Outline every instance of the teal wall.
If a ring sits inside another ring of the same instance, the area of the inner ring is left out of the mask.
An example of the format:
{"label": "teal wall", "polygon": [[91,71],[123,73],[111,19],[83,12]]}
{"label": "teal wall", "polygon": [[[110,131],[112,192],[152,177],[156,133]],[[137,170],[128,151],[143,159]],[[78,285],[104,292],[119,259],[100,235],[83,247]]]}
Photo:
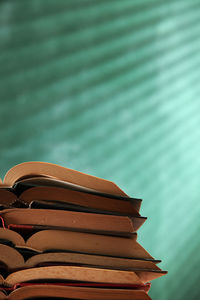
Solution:
{"label": "teal wall", "polygon": [[200,0],[154,0],[28,0],[0,0],[0,167],[1,177],[12,166],[23,161],[38,160],[56,163],[114,181],[130,195],[143,198],[142,214],[149,218],[139,232],[139,241],[155,258],[163,260],[161,267],[169,271],[168,275],[153,282],[150,294],[155,300],[193,300],[198,298],[200,293],[199,274],[200,256],[199,252],[200,172]]}

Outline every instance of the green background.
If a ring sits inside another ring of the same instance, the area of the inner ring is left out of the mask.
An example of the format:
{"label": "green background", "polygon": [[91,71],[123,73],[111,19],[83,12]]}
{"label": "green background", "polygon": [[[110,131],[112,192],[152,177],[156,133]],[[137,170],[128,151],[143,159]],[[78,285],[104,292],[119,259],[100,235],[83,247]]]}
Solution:
{"label": "green background", "polygon": [[9,168],[18,163],[33,160],[52,162],[114,181],[131,196],[144,198],[141,213],[149,218],[139,232],[138,240],[154,257],[163,261],[160,267],[169,271],[168,275],[153,282],[150,294],[153,299],[161,300],[174,299],[189,300],[198,299],[200,292],[199,277],[200,255],[199,221],[200,205],[200,96],[200,0],[164,1],[134,0],[0,0],[0,171],[2,177]]}

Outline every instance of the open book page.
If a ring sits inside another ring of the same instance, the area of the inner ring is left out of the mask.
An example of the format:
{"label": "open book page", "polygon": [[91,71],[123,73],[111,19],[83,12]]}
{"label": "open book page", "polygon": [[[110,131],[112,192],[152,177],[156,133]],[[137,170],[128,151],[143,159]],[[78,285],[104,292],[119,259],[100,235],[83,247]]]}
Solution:
{"label": "open book page", "polygon": [[112,182],[107,180],[101,179],[97,177],[85,174],[81,172],[66,168],[53,164],[42,162],[26,162],[15,166],[8,171],[4,178],[4,183],[8,185],[13,186],[15,182],[25,177],[33,177],[36,175],[46,176],[63,181],[65,181],[73,184],[82,186],[87,188],[96,190],[105,193],[119,195],[123,196],[127,196],[117,185]]}
{"label": "open book page", "polygon": [[143,284],[137,275],[132,271],[127,271],[104,269],[90,268],[86,267],[68,266],[47,266],[49,267],[35,268],[27,269],[18,271],[11,274],[6,278],[6,282],[9,286],[13,286],[19,282],[42,279],[48,280],[52,279],[69,280],[85,281],[92,282],[106,283],[137,284]]}

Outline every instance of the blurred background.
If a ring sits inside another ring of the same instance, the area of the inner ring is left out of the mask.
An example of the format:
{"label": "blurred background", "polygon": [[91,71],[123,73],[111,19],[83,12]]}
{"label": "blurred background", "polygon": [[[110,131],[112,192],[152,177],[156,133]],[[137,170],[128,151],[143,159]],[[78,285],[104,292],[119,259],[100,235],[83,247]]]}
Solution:
{"label": "blurred background", "polygon": [[126,192],[133,197],[143,198],[141,213],[149,218],[139,232],[138,241],[157,259],[162,259],[161,268],[170,271],[168,275],[153,282],[150,296],[155,300],[179,299],[184,300],[198,299],[200,291],[199,278],[200,254],[199,220],[200,206],[200,52],[200,0],[165,1],[159,0],[37,0],[0,0],[0,171],[2,178],[8,169],[14,165],[26,161],[47,161],[114,181]]}

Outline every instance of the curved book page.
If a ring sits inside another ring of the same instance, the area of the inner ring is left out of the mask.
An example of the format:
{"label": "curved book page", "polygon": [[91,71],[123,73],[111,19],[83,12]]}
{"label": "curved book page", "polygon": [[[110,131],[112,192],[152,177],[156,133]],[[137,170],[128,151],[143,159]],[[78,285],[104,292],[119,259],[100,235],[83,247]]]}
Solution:
{"label": "curved book page", "polygon": [[6,266],[8,270],[12,270],[16,269],[23,268],[25,263],[23,256],[15,249],[6,245],[2,244],[0,244],[0,263],[2,263]]}
{"label": "curved book page", "polygon": [[10,241],[13,245],[16,245],[25,246],[25,242],[22,236],[18,233],[14,231],[10,230],[6,228],[0,228],[0,240]]}
{"label": "curved book page", "polygon": [[34,175],[46,176],[49,177],[85,187],[94,190],[104,193],[119,195],[124,196],[128,195],[122,191],[117,185],[112,182],[107,180],[101,179],[97,177],[85,174],[81,172],[70,169],[53,164],[49,163],[41,162],[26,162],[15,166],[9,170],[6,174],[4,178],[4,184],[12,186],[19,180],[25,177],[34,177]]}
{"label": "curved book page", "polygon": [[126,271],[105,269],[89,268],[85,267],[69,266],[50,266],[46,267],[27,269],[18,271],[11,274],[4,280],[8,286],[12,286],[20,282],[26,282],[34,280],[67,280],[93,282],[106,283],[135,284],[142,285],[143,283],[136,274],[132,271]]}
{"label": "curved book page", "polygon": [[126,258],[136,258],[153,260],[153,258],[136,240],[136,235],[133,236],[133,238],[128,238],[109,236],[99,235],[84,233],[66,231],[44,230],[36,233],[27,240],[26,245],[27,246],[40,251],[46,251],[56,249],[67,251],[80,253],[101,255]]}
{"label": "curved book page", "polygon": [[111,268],[109,269],[115,268],[127,270],[127,269],[134,270],[141,270],[160,272],[161,270],[154,261],[150,261],[139,259],[132,259],[125,258],[111,257],[99,255],[92,255],[79,253],[67,252],[51,252],[45,253],[35,255],[29,258],[26,262],[26,267],[35,267],[44,263],[51,263],[51,262],[75,264],[84,265],[90,265]]}

